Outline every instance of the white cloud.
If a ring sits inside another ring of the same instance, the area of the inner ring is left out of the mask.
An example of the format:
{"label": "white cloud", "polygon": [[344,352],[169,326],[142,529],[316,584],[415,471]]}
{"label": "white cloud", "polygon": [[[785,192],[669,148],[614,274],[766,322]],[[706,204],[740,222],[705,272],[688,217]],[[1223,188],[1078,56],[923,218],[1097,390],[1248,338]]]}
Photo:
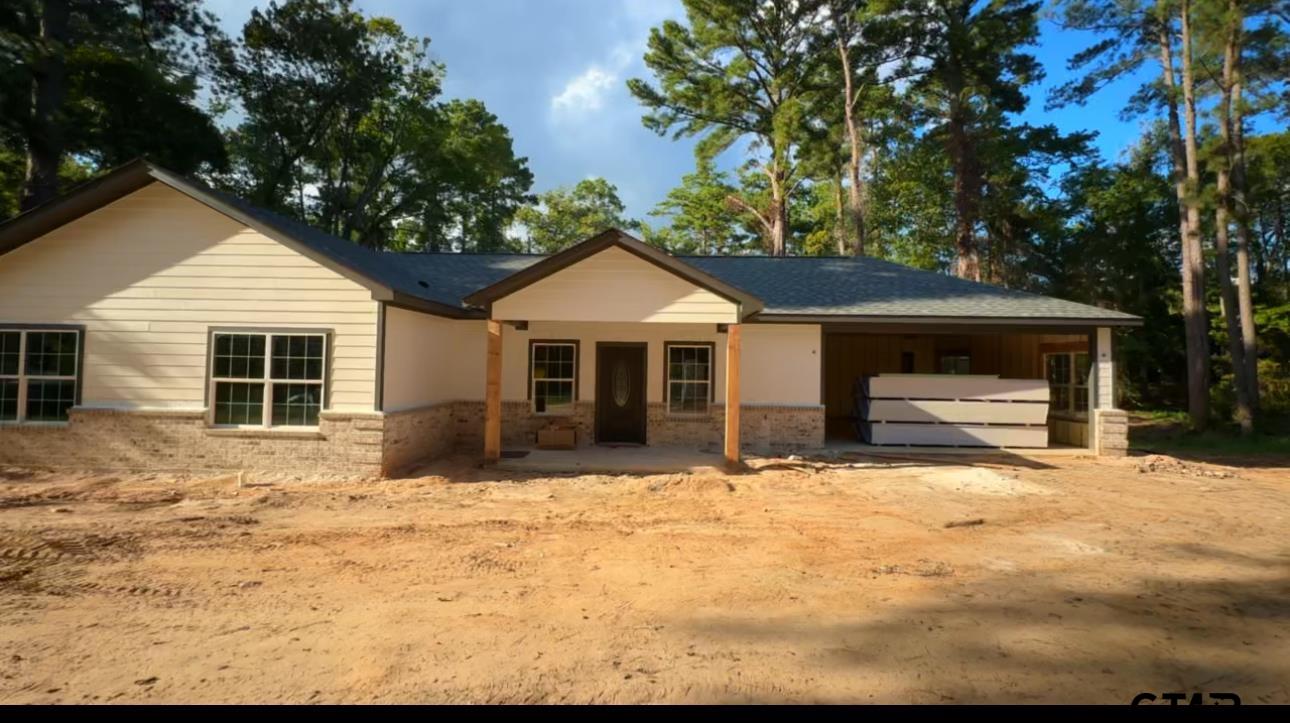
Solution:
{"label": "white cloud", "polygon": [[598,65],[593,65],[568,82],[560,92],[551,99],[551,109],[556,112],[579,112],[602,109],[605,97],[620,81],[617,72],[607,70]]}

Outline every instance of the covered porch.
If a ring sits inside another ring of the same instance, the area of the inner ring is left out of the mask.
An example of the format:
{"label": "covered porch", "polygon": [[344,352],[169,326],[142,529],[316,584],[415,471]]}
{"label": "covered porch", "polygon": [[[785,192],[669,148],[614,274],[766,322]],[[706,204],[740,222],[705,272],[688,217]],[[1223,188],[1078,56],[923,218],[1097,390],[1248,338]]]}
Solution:
{"label": "covered porch", "polygon": [[[483,436],[484,461],[504,466],[508,463],[583,470],[614,460],[611,466],[655,469],[689,465],[692,459],[655,448],[681,448],[689,455],[707,452],[728,466],[740,463],[744,392],[745,318],[761,309],[758,300],[662,252],[612,230],[540,262],[472,295],[466,301],[487,310]],[[652,448],[648,455],[629,452],[630,446]],[[574,450],[537,449],[554,443]]]}

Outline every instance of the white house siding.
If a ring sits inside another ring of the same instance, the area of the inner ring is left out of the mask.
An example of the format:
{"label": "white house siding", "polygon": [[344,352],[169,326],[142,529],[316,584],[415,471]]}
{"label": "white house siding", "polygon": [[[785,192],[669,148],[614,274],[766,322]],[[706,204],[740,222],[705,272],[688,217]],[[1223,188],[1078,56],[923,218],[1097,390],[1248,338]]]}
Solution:
{"label": "white house siding", "polygon": [[656,266],[618,247],[610,247],[494,302],[492,312],[494,318],[506,320],[582,322],[729,323],[739,320],[736,304]]}
{"label": "white house siding", "polygon": [[483,399],[483,367],[486,329],[483,321],[453,320],[387,306],[385,334],[383,411],[396,412],[459,399]]}
{"label": "white house siding", "polygon": [[821,401],[821,326],[812,324],[746,324],[742,326],[741,381],[741,396],[744,404],[820,405]]}
{"label": "white house siding", "polygon": [[166,186],[154,183],[0,257],[0,323],[62,323],[86,326],[82,396],[84,406],[126,409],[199,409],[204,406],[209,327],[329,329],[333,334],[333,354],[328,382],[332,411],[374,411],[377,305],[365,287]]}
{"label": "white house siding", "polygon": [[[385,411],[393,411],[451,400],[482,401],[484,394],[486,338],[485,322],[443,319],[390,307],[386,317]],[[587,402],[595,398],[595,350],[597,341],[643,342],[647,344],[647,402],[663,402],[663,346],[665,342],[712,342],[716,348],[715,393],[718,403],[724,400],[726,334],[718,332],[715,324],[694,324],[531,322],[526,331],[503,325],[503,400],[520,402],[528,398],[528,357],[530,340],[578,340],[580,349],[579,398]],[[741,392],[744,404],[820,405],[820,325],[807,324],[744,324],[742,328],[742,365]]]}

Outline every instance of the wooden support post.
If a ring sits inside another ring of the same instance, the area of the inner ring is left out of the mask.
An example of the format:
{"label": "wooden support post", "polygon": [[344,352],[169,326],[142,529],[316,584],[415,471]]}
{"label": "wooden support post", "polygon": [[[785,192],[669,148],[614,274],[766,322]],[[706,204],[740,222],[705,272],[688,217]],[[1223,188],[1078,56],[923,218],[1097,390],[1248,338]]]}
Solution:
{"label": "wooden support post", "polygon": [[502,322],[490,319],[487,323],[487,345],[485,407],[484,454],[485,462],[495,462],[500,459],[501,449],[501,390],[502,368]]}
{"label": "wooden support post", "polygon": [[740,359],[741,347],[740,338],[741,324],[730,324],[727,328],[725,415],[724,455],[728,465],[737,466],[740,462]]}

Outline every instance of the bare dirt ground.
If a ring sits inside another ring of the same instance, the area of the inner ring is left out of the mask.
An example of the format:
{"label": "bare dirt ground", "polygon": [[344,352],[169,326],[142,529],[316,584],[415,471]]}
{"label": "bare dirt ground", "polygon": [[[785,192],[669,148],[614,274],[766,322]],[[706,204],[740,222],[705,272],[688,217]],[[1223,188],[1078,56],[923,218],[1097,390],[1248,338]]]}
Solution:
{"label": "bare dirt ground", "polygon": [[403,480],[299,482],[143,475],[98,475],[10,470],[0,474],[0,702],[1088,702],[1127,703],[1139,692],[1236,692],[1245,703],[1290,701],[1290,468],[1228,467],[1157,457],[1117,460],[1061,458],[966,460],[853,459],[824,462],[761,459],[750,474],[508,479],[451,459]]}

